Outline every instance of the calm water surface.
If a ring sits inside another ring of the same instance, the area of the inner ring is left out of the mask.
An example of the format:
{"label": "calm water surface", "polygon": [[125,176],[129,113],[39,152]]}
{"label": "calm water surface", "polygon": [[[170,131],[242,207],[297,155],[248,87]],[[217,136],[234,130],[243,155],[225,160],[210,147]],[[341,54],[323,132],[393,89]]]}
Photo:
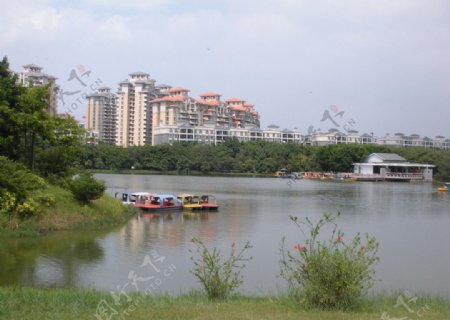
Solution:
{"label": "calm water surface", "polygon": [[232,241],[241,246],[248,239],[254,247],[249,252],[253,257],[244,272],[245,281],[241,291],[250,294],[275,294],[285,289],[285,282],[277,277],[279,270],[279,248],[282,237],[286,235],[288,246],[303,242],[301,235],[289,219],[290,214],[318,220],[324,212],[342,212],[338,222],[348,240],[358,231],[376,236],[380,243],[380,263],[376,266],[377,291],[408,289],[415,292],[447,296],[450,292],[450,193],[437,193],[430,184],[389,183],[341,183],[303,180],[295,182],[272,178],[224,178],[175,176],[101,175],[96,176],[105,181],[111,193],[124,190],[145,190],[161,193],[213,193],[221,204],[218,212],[184,214],[177,212],[156,215],[144,214],[132,219],[124,226],[108,232],[68,232],[54,234],[37,239],[5,239],[0,244],[0,285],[17,284],[40,287],[61,286],[91,288],[115,291],[119,290],[177,294],[199,287],[190,270],[192,266],[190,249],[194,249],[191,239],[198,236],[209,246],[217,246],[228,253]]}

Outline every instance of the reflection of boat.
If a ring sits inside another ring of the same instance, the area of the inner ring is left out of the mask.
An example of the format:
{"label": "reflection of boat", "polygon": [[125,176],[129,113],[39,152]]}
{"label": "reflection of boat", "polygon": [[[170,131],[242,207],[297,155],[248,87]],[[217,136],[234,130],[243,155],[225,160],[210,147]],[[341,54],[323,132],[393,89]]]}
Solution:
{"label": "reflection of boat", "polygon": [[181,201],[183,209],[194,210],[200,210],[202,209],[202,205],[200,204],[200,200],[199,196],[192,195],[188,194],[181,194],[177,196],[177,199]]}
{"label": "reflection of boat", "polygon": [[216,196],[210,195],[201,195],[200,198],[200,203],[202,207],[203,210],[218,210],[219,206],[215,197]]}
{"label": "reflection of boat", "polygon": [[161,222],[165,223],[172,222],[178,219],[181,215],[179,210],[175,211],[166,211],[162,210],[164,211],[143,211],[140,217],[142,219],[147,222],[154,223],[161,223]]}

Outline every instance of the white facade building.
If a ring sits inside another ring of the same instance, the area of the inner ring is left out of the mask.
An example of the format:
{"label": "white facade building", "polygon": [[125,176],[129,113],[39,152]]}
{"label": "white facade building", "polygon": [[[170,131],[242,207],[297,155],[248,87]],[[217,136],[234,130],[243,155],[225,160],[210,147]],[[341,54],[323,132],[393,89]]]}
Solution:
{"label": "white facade building", "polygon": [[135,146],[139,146],[147,144],[151,144],[152,130],[152,111],[149,102],[159,96],[159,91],[155,86],[155,80],[151,79],[149,74],[142,72],[135,72],[130,74],[128,79],[119,83],[117,106],[116,137],[116,144],[124,147]]}
{"label": "white facade building", "polygon": [[354,163],[354,177],[358,180],[375,180],[398,181],[432,181],[434,165],[410,163],[404,158],[396,154],[390,153],[372,153],[361,163]]}
{"label": "white facade building", "polygon": [[116,144],[116,125],[117,117],[116,113],[117,109],[117,96],[109,90],[111,89],[107,87],[100,87],[96,93],[87,96],[86,125],[86,131],[92,131],[98,141],[110,144]]}
{"label": "white facade building", "polygon": [[56,83],[57,78],[51,75],[42,72],[43,68],[34,64],[28,64],[23,66],[23,71],[18,73],[18,83],[26,87],[41,86],[45,85],[50,84],[49,91],[49,105],[47,111],[51,116],[56,116],[57,112],[57,96],[59,92],[59,87]]}

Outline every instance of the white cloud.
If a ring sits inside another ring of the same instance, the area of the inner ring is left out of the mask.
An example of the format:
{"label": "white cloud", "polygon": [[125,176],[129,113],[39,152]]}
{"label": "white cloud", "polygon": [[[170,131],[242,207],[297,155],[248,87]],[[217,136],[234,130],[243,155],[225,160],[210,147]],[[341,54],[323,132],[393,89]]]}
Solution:
{"label": "white cloud", "polygon": [[[195,94],[205,90],[215,90],[227,96],[236,95],[254,102],[262,117],[262,122],[278,122],[281,126],[305,128],[314,116],[320,119],[320,110],[331,104],[337,104],[353,112],[355,118],[375,117],[381,110],[392,115],[385,125],[394,128],[397,117],[405,117],[402,105],[419,110],[425,108],[424,104],[438,106],[440,114],[449,118],[449,96],[444,89],[450,87],[450,24],[448,20],[450,2],[442,0],[374,0],[370,1],[350,0],[337,1],[325,0],[219,0],[215,1],[197,0],[186,1],[162,0],[111,1],[99,0],[61,3],[48,1],[6,1],[0,13],[0,51],[10,54],[10,60],[23,59],[20,64],[42,60],[44,68],[63,70],[64,75],[76,63],[82,63],[102,72],[105,83],[112,87],[131,71],[140,70],[148,72],[158,80],[191,88]],[[407,114],[405,121],[412,126],[420,125],[420,121]],[[427,91],[427,103],[420,91]],[[303,95],[311,91],[313,95]]]}
{"label": "white cloud", "polygon": [[101,9],[109,9],[120,10],[124,9],[131,10],[129,9],[136,10],[147,10],[161,8],[170,4],[174,2],[174,0],[114,0],[84,0],[80,3],[85,7],[93,8],[97,7]]}
{"label": "white cloud", "polygon": [[130,19],[118,16],[114,16],[104,19],[106,20],[97,21],[98,24],[93,23],[95,30],[94,28],[96,34],[99,38],[103,38],[109,40],[113,39],[114,40],[126,40],[130,38],[132,34],[132,32],[128,26]]}
{"label": "white cloud", "polygon": [[60,13],[54,8],[48,7],[36,12],[32,12],[29,17],[24,17],[29,21],[29,25],[32,28],[33,32],[52,32],[59,29],[62,21],[62,17]]}

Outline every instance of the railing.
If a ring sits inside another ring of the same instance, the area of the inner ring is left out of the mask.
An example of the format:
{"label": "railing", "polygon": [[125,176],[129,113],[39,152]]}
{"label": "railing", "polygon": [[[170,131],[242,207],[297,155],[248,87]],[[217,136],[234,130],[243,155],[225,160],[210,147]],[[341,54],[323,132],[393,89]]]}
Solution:
{"label": "railing", "polygon": [[383,175],[379,174],[365,174],[355,173],[351,174],[351,177],[360,180],[424,180],[425,178],[423,174],[419,173],[402,173],[388,172]]}
{"label": "railing", "polygon": [[401,173],[389,172],[385,174],[386,179],[387,178],[394,179],[405,179],[418,180],[422,180],[424,179],[424,175],[420,173]]}

